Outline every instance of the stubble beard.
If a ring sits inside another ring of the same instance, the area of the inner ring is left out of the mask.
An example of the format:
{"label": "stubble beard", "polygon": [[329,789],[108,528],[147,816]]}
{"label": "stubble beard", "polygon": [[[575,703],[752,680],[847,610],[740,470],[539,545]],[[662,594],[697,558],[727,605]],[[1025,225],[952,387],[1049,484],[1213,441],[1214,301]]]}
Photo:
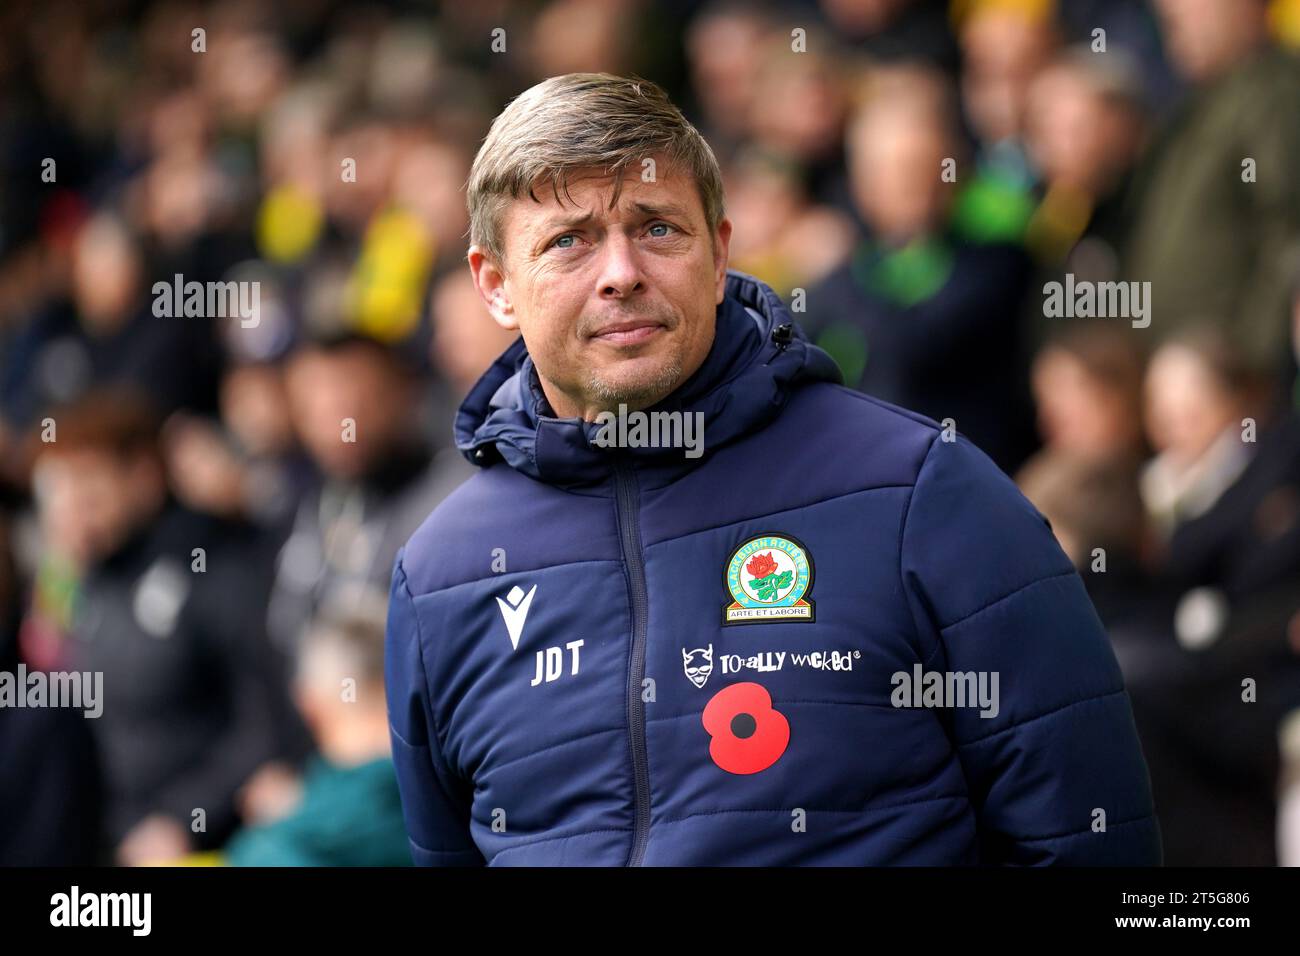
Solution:
{"label": "stubble beard", "polygon": [[682,375],[681,361],[671,360],[651,375],[634,381],[612,381],[601,376],[599,372],[591,372],[587,382],[587,393],[603,411],[616,411],[620,404],[627,406],[628,410],[639,410],[655,404],[670,394],[680,382]]}

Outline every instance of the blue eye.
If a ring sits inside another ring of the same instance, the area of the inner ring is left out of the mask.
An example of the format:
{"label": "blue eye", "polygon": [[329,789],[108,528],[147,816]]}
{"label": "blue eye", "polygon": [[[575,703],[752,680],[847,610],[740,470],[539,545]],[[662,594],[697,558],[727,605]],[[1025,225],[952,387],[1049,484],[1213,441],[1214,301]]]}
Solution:
{"label": "blue eye", "polygon": [[[673,227],[665,223],[657,223],[649,227],[652,231],[656,229],[662,229],[669,230],[673,228]],[[668,233],[662,233],[655,237],[662,237]]]}
{"label": "blue eye", "polygon": [[573,241],[577,238],[571,234],[566,234],[559,237],[553,241],[552,245],[559,248],[572,248],[572,245],[560,245],[567,240]]}

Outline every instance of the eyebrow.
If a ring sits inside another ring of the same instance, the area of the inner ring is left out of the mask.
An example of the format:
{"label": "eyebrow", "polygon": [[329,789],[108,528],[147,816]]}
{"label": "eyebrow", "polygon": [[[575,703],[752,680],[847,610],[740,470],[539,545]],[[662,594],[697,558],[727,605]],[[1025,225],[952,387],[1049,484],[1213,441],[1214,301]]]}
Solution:
{"label": "eyebrow", "polygon": [[587,224],[593,217],[591,211],[581,215],[563,216],[553,216],[544,221],[539,229],[539,233],[548,233],[558,228],[570,228]]}
{"label": "eyebrow", "polygon": [[[646,216],[666,216],[676,218],[685,218],[685,211],[679,206],[675,204],[669,204],[657,205],[638,201],[632,204],[632,208]],[[558,228],[572,228],[589,223],[593,218],[593,213],[589,211],[584,214],[578,215],[552,217],[545,221],[541,228],[541,232],[549,232]]]}
{"label": "eyebrow", "polygon": [[666,216],[678,218],[684,218],[686,214],[685,210],[676,204],[670,204],[657,205],[640,202],[635,202],[632,207],[648,216]]}

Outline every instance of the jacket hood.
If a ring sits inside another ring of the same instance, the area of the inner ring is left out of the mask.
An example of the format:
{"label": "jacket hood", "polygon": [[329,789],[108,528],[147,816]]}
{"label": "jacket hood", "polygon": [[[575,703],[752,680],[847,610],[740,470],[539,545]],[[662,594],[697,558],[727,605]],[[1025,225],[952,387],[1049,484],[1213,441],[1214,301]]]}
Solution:
{"label": "jacket hood", "polygon": [[456,445],[471,463],[485,467],[501,459],[516,470],[547,483],[568,485],[596,482],[607,477],[620,453],[646,464],[677,460],[687,468],[707,459],[713,451],[765,425],[777,415],[795,388],[814,381],[841,383],[841,374],[832,357],[809,342],[775,292],[755,277],[729,269],[724,298],[717,308],[714,342],[702,366],[673,393],[645,412],[701,413],[704,427],[701,458],[686,458],[682,448],[609,448],[595,442],[606,424],[553,416],[537,379],[535,368],[521,337],[496,360],[469,393],[455,417]]}

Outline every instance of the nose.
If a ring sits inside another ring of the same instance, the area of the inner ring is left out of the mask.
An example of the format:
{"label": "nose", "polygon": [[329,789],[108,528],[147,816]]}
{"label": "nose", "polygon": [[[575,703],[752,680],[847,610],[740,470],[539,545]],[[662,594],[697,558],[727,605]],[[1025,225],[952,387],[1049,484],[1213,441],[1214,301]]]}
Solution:
{"label": "nose", "polygon": [[599,278],[599,295],[606,299],[625,299],[645,291],[645,282],[634,243],[627,236],[616,230],[611,230],[605,243]]}

